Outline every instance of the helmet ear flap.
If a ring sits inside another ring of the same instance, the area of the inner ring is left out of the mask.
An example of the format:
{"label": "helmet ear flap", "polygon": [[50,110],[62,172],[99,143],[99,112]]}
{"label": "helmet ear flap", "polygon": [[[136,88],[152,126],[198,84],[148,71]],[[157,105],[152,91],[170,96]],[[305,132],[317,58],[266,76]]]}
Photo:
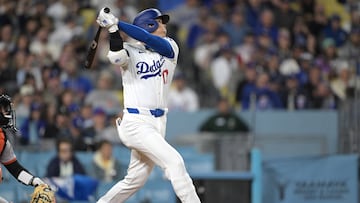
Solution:
{"label": "helmet ear flap", "polygon": [[[15,115],[12,108],[12,104],[11,99],[9,96],[5,95],[0,95],[0,125],[2,126],[6,126],[13,125],[15,122],[15,118],[14,120]],[[7,114],[4,114],[5,113]]]}
{"label": "helmet ear flap", "polygon": [[140,27],[151,33],[155,31],[158,27],[158,22],[156,20],[152,19],[145,19],[142,21],[143,22],[136,24]]}
{"label": "helmet ear flap", "polygon": [[162,15],[160,11],[156,9],[151,9],[153,8],[144,10],[138,14],[135,18],[133,22],[133,24],[142,28],[146,30],[151,33],[155,31],[159,26],[157,19],[161,19],[162,21],[162,23],[166,24],[169,20],[170,17],[167,15]]}

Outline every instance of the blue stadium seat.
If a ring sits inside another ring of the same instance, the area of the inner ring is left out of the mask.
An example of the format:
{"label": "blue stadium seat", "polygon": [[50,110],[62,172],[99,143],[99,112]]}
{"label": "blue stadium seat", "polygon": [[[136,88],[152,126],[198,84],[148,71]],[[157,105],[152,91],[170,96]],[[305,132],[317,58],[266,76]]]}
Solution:
{"label": "blue stadium seat", "polygon": [[17,202],[29,202],[32,192],[33,194],[34,188],[31,186],[26,186],[22,184],[18,184],[17,187],[16,191],[17,197]]}
{"label": "blue stadium seat", "polygon": [[76,154],[75,155],[82,164],[84,167],[87,173],[88,174],[92,174],[92,169],[93,171],[92,165],[93,157],[94,153],[90,152],[76,152]]}
{"label": "blue stadium seat", "polygon": [[191,157],[195,155],[195,154],[199,154],[199,153],[195,146],[175,146],[175,148],[181,155],[185,160],[187,157]]}
{"label": "blue stadium seat", "polygon": [[139,192],[142,201],[146,200],[150,200],[150,202],[163,203],[175,203],[176,197],[171,185],[170,181],[164,180],[148,180],[146,184],[144,186]]}
{"label": "blue stadium seat", "polygon": [[112,181],[110,182],[100,182],[97,188],[97,197],[99,198],[105,194],[112,186],[116,184],[116,181]]}
{"label": "blue stadium seat", "polygon": [[18,155],[18,159],[23,166],[35,175],[40,177],[44,177],[46,173],[46,169],[49,162],[56,154],[56,150],[51,150],[51,151],[31,152],[27,151],[23,151],[19,157]]}
{"label": "blue stadium seat", "polygon": [[114,145],[113,150],[113,154],[116,159],[123,165],[128,166],[130,160],[131,150],[124,146],[120,145]]}
{"label": "blue stadium seat", "polygon": [[165,179],[164,174],[161,168],[157,166],[155,166],[148,179],[149,181],[154,180],[161,180]]}
{"label": "blue stadium seat", "polygon": [[210,172],[215,170],[214,163],[214,155],[212,154],[199,154],[188,158],[184,160],[187,169],[190,174],[193,173],[206,172]]}
{"label": "blue stadium seat", "polygon": [[4,198],[5,199],[10,202],[18,202],[17,198],[16,189],[16,185],[14,184],[5,183],[1,184],[0,185],[0,197]]}

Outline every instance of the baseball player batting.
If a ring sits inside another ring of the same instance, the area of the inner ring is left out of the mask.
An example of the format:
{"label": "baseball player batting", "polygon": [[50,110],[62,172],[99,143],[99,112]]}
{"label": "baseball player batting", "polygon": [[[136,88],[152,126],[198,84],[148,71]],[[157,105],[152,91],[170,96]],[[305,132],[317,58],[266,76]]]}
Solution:
{"label": "baseball player batting", "polygon": [[[109,30],[110,40],[110,49],[107,55],[111,63],[121,66],[124,95],[124,114],[120,125],[120,119],[117,120],[117,129],[122,142],[131,149],[131,158],[128,169],[127,174],[124,179],[115,184],[105,195],[98,200],[98,203],[116,203],[123,202],[127,199],[144,185],[152,170],[155,164],[161,167],[164,172],[166,177],[170,180],[176,194],[183,203],[199,203],[200,201],[196,193],[192,180],[186,170],[183,159],[179,153],[170,145],[166,142],[165,137],[167,106],[167,97],[177,62],[179,50],[175,41],[166,36],[166,24],[169,20],[169,16],[161,14],[159,10],[155,9],[147,9],[139,13],[135,18],[132,24],[119,21],[112,13],[105,13],[103,8],[99,13],[97,21],[100,26],[105,27]],[[119,29],[137,41],[136,43],[124,43],[118,31]]]}
{"label": "baseball player batting", "polygon": [[[26,185],[30,185],[36,187],[45,183],[39,178],[34,176],[23,167],[17,160],[11,144],[8,140],[8,136],[16,136],[17,131],[14,125],[14,114],[12,109],[12,105],[11,98],[6,95],[0,95],[0,163],[4,165],[7,170],[20,182]],[[0,181],[2,178],[0,175]]]}

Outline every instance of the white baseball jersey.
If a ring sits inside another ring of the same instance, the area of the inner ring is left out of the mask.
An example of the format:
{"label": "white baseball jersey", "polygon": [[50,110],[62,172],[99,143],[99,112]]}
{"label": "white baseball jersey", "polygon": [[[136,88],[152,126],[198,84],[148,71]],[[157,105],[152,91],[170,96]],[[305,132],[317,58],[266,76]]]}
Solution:
{"label": "white baseball jersey", "polygon": [[163,56],[156,52],[146,49],[144,45],[140,43],[124,43],[124,49],[126,49],[129,55],[129,60],[127,68],[122,69],[123,86],[124,90],[124,108],[134,108],[141,107],[150,109],[159,108],[166,108],[167,106],[168,93],[171,84],[178,58],[179,49],[176,43],[173,39],[167,37],[165,38],[170,44],[174,52],[174,58],[168,58]]}

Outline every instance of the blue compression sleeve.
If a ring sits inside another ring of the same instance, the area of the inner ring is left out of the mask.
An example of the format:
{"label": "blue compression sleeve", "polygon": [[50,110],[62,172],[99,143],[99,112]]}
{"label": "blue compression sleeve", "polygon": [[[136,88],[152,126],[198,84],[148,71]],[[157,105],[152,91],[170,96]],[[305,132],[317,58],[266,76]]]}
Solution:
{"label": "blue compression sleeve", "polygon": [[127,34],[131,37],[139,41],[143,42],[152,49],[156,51],[160,54],[164,56],[169,58],[173,58],[174,56],[174,52],[169,42],[166,40],[158,36],[153,35],[141,28],[128,23],[122,22],[121,21],[118,23],[118,27]]}

